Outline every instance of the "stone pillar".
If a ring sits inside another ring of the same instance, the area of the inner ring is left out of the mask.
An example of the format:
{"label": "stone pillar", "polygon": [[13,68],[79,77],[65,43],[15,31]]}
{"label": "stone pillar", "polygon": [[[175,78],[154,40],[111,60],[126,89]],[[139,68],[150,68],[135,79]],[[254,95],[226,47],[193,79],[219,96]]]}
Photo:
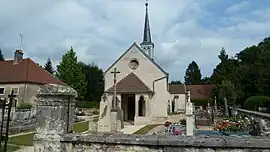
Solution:
{"label": "stone pillar", "polygon": [[224,104],[225,108],[224,106],[225,110],[224,108],[225,116],[228,117],[229,115],[228,107],[227,98],[224,98]]}
{"label": "stone pillar", "polygon": [[139,99],[137,95],[135,97],[135,117],[138,117],[139,115]]}
{"label": "stone pillar", "polygon": [[186,105],[186,135],[188,136],[192,136],[194,135],[195,125],[195,120],[193,112],[194,112],[194,108],[192,102],[190,102],[190,91],[188,91],[187,94],[188,101]]}
{"label": "stone pillar", "polygon": [[[48,84],[41,87],[38,91],[36,103],[37,103],[36,116],[37,121],[36,126],[36,132],[33,143],[34,145],[34,151],[39,152],[61,152],[60,142],[61,138],[61,134],[64,134],[71,131],[73,126],[75,114],[75,105],[74,100],[78,93],[73,89],[69,87],[60,85]],[[68,107],[68,101],[71,101],[69,105]]]}

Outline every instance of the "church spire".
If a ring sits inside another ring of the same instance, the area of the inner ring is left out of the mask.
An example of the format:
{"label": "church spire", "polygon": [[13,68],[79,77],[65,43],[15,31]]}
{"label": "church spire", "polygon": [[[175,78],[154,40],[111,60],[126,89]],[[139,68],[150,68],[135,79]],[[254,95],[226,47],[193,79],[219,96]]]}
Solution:
{"label": "church spire", "polygon": [[143,38],[143,42],[140,44],[142,48],[149,56],[149,57],[153,59],[154,44],[152,43],[151,38],[150,26],[149,22],[148,9],[148,4],[147,0],[146,0],[145,7],[146,5],[145,20],[144,27]]}

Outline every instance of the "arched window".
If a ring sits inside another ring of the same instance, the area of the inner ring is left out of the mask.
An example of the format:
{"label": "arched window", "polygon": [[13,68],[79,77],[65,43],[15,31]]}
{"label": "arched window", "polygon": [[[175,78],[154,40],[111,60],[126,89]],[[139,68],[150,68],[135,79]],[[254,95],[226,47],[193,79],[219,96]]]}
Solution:
{"label": "arched window", "polygon": [[139,116],[145,116],[146,112],[145,105],[145,100],[144,96],[140,96],[139,103]]}

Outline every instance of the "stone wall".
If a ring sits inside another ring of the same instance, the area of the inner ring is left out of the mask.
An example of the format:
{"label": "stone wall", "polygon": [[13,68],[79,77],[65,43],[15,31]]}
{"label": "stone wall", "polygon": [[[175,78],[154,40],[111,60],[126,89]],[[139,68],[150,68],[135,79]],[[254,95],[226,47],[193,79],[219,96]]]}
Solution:
{"label": "stone wall", "polygon": [[142,135],[104,134],[66,134],[61,137],[61,151],[70,152],[102,152],[100,151],[109,152],[129,152],[133,151],[140,152],[144,152],[148,151],[153,152],[222,152],[226,151],[233,152],[270,152],[270,138],[249,138],[244,138],[220,136],[196,136],[188,137],[166,136],[146,135]]}

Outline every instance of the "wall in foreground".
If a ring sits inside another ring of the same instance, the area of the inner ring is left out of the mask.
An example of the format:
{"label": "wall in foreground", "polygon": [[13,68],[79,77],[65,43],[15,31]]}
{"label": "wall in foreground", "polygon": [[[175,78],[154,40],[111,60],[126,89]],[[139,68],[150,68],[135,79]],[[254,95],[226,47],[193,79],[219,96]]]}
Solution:
{"label": "wall in foreground", "polygon": [[144,152],[148,151],[153,152],[222,152],[226,151],[233,152],[270,152],[270,138],[257,138],[253,137],[245,138],[243,137],[239,138],[235,137],[215,136],[210,137],[204,136],[182,137],[170,136],[140,135],[106,134],[98,134],[94,135],[86,134],[66,134],[61,137],[61,151],[72,152],[102,152],[100,151],[109,152]]}

